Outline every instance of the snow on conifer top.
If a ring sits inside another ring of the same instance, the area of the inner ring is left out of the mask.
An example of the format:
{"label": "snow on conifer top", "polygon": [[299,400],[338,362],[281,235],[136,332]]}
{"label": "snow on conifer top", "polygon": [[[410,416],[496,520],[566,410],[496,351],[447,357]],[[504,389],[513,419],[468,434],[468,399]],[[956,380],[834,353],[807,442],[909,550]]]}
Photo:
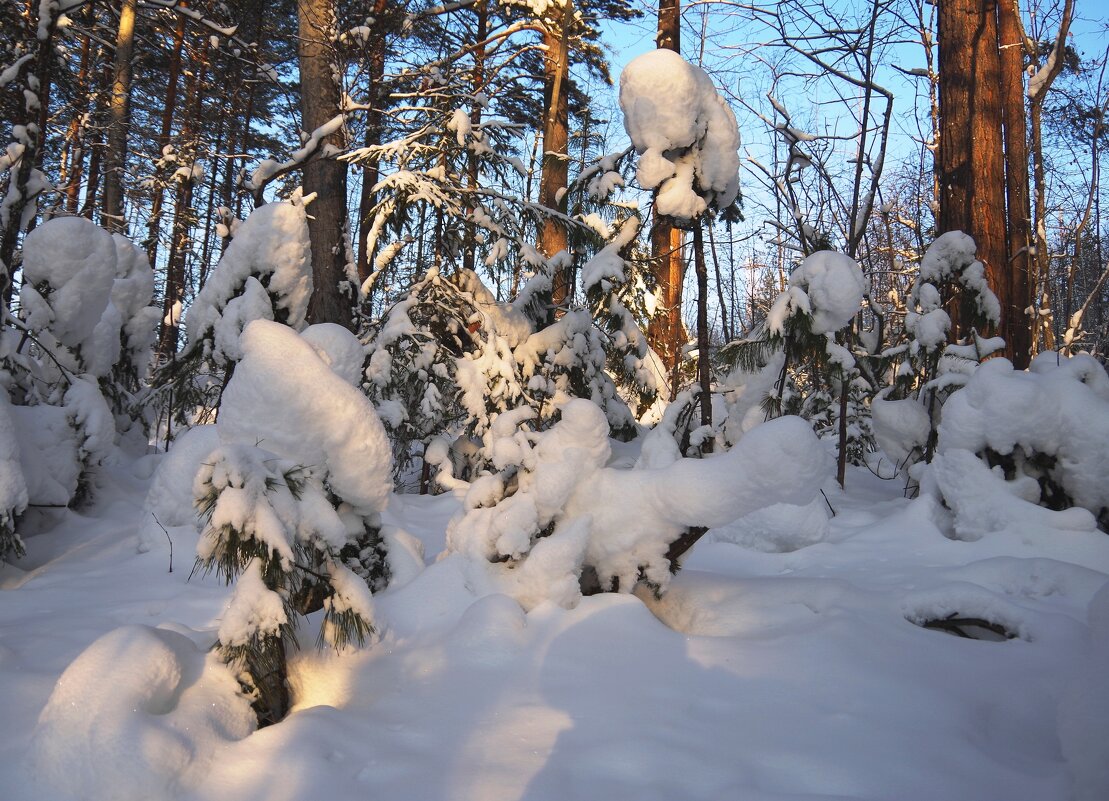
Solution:
{"label": "snow on conifer top", "polygon": [[371,402],[326,363],[314,346],[289,327],[262,319],[249,323],[241,337],[243,357],[223,395],[218,423],[222,441],[254,444],[306,467],[326,467],[328,485],[334,494],[351,506],[357,514],[371,515],[384,509],[391,487],[391,450],[384,430]]}
{"label": "snow on conifer top", "polygon": [[259,207],[238,227],[234,237],[220,261],[198,294],[186,317],[186,331],[190,348],[211,335],[216,351],[233,360],[239,358],[238,335],[252,319],[277,319],[296,329],[304,328],[308,301],[312,291],[311,255],[305,209],[301,203],[277,202]]}
{"label": "snow on conifer top", "polygon": [[721,208],[730,205],[738,195],[739,135],[735,116],[704,71],[670,50],[660,49],[648,52],[632,60],[621,74],[619,99],[627,132],[640,158],[636,177],[644,189],[658,189],[657,204],[659,213],[683,219],[694,219],[711,206]]}

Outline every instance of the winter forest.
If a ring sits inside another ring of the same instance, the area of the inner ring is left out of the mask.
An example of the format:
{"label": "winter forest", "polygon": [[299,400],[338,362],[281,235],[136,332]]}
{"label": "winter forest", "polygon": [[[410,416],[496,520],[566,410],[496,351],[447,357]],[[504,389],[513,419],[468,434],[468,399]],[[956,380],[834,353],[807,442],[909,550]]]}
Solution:
{"label": "winter forest", "polygon": [[379,797],[417,801],[818,801],[1103,801],[1109,797],[1109,227],[1108,199],[1109,16],[1090,0],[398,0],[0,0],[0,801],[341,801]]}

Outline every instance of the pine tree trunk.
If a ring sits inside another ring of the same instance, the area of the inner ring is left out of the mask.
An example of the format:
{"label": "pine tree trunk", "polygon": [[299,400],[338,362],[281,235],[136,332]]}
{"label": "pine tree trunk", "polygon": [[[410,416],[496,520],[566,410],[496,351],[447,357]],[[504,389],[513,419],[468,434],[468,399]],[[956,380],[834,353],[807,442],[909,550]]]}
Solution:
{"label": "pine tree trunk", "polygon": [[123,0],[121,10],[115,50],[107,149],[104,170],[104,189],[101,213],[101,225],[108,230],[121,233],[126,231],[123,203],[123,178],[128,151],[129,108],[132,73],[132,61],[137,0]]}
{"label": "pine tree trunk", "polygon": [[[558,211],[565,211],[565,197],[559,198],[568,185],[569,53],[570,26],[573,19],[573,2],[566,0],[561,24],[557,28],[549,25],[544,32],[543,39],[546,50],[544,61],[545,72],[543,146],[538,203],[543,206]],[[570,249],[565,225],[551,218],[545,218],[540,226],[539,251],[548,258]],[[556,307],[566,303],[573,294],[573,269],[571,265],[559,271],[553,278],[553,302]]]}
{"label": "pine tree trunk", "polygon": [[[975,239],[978,257],[985,265],[988,280],[1005,311],[1013,305],[1008,295],[1005,196],[1001,100],[1001,71],[998,41],[996,0],[945,0],[939,4],[940,109],[941,119],[939,162],[941,192],[939,233],[961,229]],[[969,336],[971,309],[950,307],[954,338]]]}
{"label": "pine tree trunk", "polygon": [[[670,399],[674,398],[679,388],[678,380],[682,349],[688,337],[681,318],[682,297],[685,273],[682,255],[683,232],[673,226],[672,221],[656,212],[651,232],[651,267],[656,286],[656,311],[648,322],[647,335],[648,344],[660,357],[671,379]],[[680,0],[660,0],[659,5],[656,43],[658,48],[680,52]]]}
{"label": "pine tree trunk", "polygon": [[[384,15],[387,7],[385,0],[375,0],[373,8],[374,27],[370,40],[370,53],[367,61],[368,103],[371,107],[367,112],[366,125],[363,146],[368,147],[381,143],[381,118],[380,107],[383,102],[382,84],[384,77],[386,50]],[[359,280],[363,282],[370,277],[374,254],[370,252],[369,234],[372,212],[376,199],[373,190],[379,179],[379,166],[376,159],[364,165],[359,201],[359,220],[357,266]]]}
{"label": "pine tree trunk", "polygon": [[[708,272],[704,255],[703,232],[703,220],[698,218],[693,221],[693,245],[698,288],[697,327],[698,357],[698,373],[701,392],[700,398],[701,410],[701,425],[712,427],[710,340],[708,322]],[[713,439],[708,437],[702,445],[702,453],[710,453],[713,449]]]}
{"label": "pine tree trunk", "polygon": [[[305,164],[303,186],[306,195],[315,195],[309,210],[309,228],[313,268],[313,290],[308,309],[308,318],[311,323],[332,322],[350,328],[352,320],[352,304],[339,285],[347,280],[348,251],[346,229],[346,163],[332,158],[317,157]],[[340,89],[336,81],[338,66],[332,44],[335,40],[336,12],[334,0],[299,0],[297,5],[299,28],[298,52],[301,84],[300,101],[304,130],[312,133],[340,113]],[[323,138],[323,143],[342,149],[344,145],[342,129]]]}
{"label": "pine tree trunk", "polygon": [[1001,85],[1004,128],[1008,235],[1008,303],[1002,310],[1002,332],[1007,344],[1006,354],[1018,370],[1028,367],[1031,348],[1031,321],[1025,311],[1034,304],[1030,280],[1031,230],[1027,130],[1023,70],[1024,45],[1016,0],[1001,0],[998,10],[998,19],[1002,81]]}
{"label": "pine tree trunk", "polygon": [[[169,145],[176,104],[177,92],[185,30],[185,16],[178,17],[173,39],[173,47],[169,65],[167,90],[165,98],[160,131],[157,139],[158,157],[164,156],[165,148]],[[146,247],[148,261],[153,268],[156,264],[161,224],[162,208],[164,201],[164,187],[160,181],[155,184],[151,206]]]}

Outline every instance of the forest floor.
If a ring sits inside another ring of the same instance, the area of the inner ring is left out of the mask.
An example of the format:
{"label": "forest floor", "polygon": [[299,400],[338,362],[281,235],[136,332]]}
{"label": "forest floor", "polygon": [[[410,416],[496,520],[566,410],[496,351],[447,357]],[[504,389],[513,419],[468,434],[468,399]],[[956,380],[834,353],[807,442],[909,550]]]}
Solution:
{"label": "forest floor", "polygon": [[[825,488],[835,514],[821,540],[787,552],[768,552],[742,521],[711,532],[695,548],[662,600],[646,594],[588,596],[573,610],[543,604],[527,613],[505,595],[475,596],[461,557],[439,559],[447,522],[460,506],[455,496],[392,496],[385,520],[424,542],[427,568],[375,597],[379,639],[363,649],[341,654],[314,650],[315,631],[303,630],[290,675],[296,706],[285,722],[253,733],[244,732],[233,689],[206,651],[231,591],[213,576],[189,578],[197,535],[185,526],[162,532],[141,509],[156,455],[105,468],[95,504],[83,511],[46,510],[19,566],[0,566],[0,796],[6,801],[159,799],[301,801],[383,798],[413,801],[682,800],[888,799],[932,801],[1041,801],[1109,797],[1105,769],[1082,755],[1091,737],[1109,741],[1109,696],[1096,627],[1109,625],[1109,575],[1109,536],[1046,528],[994,532],[972,542],[949,539],[934,501],[902,498],[902,485],[851,471],[846,492]],[[952,616],[984,619],[1015,636],[1009,640],[964,638],[913,624]]]}

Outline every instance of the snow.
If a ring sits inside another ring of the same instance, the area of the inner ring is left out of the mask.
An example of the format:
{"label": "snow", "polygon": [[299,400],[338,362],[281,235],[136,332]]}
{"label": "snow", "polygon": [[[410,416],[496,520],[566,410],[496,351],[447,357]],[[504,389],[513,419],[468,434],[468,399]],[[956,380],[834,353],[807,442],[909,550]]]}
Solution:
{"label": "snow", "polygon": [[738,196],[739,134],[734,114],[717,92],[708,74],[669,49],[658,49],[643,54],[630,61],[621,73],[619,102],[624,115],[625,128],[639,156],[637,180],[644,189],[657,189],[656,202],[658,213],[688,220],[700,216],[708,207],[721,208],[729,206]]}
{"label": "snow", "polygon": [[384,508],[391,485],[391,449],[371,401],[332,369],[311,344],[286,325],[257,319],[244,330],[241,340],[243,356],[224,392],[218,422],[222,442],[258,445],[297,465],[325,469],[330,489],[359,515],[375,515]]}
{"label": "snow", "polygon": [[23,253],[23,271],[25,285],[20,294],[25,320],[33,330],[49,330],[57,340],[68,347],[76,349],[92,335],[110,299],[116,277],[117,257],[116,243],[110,234],[83,217],[60,217],[46,222],[26,236]]}
{"label": "snow", "polygon": [[767,324],[771,332],[781,335],[785,329],[786,323],[794,314],[801,313],[811,316],[811,330],[813,334],[830,334],[846,326],[859,310],[867,287],[865,278],[858,264],[848,256],[831,251],[820,251],[805,258],[790,275],[789,286],[775,301],[768,315]]}
{"label": "snow", "polygon": [[312,291],[311,255],[305,210],[301,203],[279,202],[258,207],[236,230],[234,238],[186,314],[185,323],[189,349],[203,342],[206,356],[213,352],[223,360],[236,360],[242,356],[238,341],[246,326],[254,319],[277,319],[296,329],[304,327],[308,301]]}
{"label": "snow", "polygon": [[[150,510],[212,440],[210,428],[187,434],[166,454],[103,465],[96,504],[78,514],[64,509],[26,536],[27,557],[0,567],[0,685],[6,689],[0,724],[0,788],[5,799],[198,801],[388,797],[440,801],[571,801],[604,797],[694,801],[801,798],[900,799],[907,801],[1101,801],[1108,792],[1109,541],[1083,509],[1052,512],[1022,500],[1020,483],[1004,481],[964,447],[942,452],[969,477],[950,476],[969,495],[985,493],[1004,524],[979,527],[972,538],[954,538],[956,517],[923,480],[919,499],[903,498],[901,485],[849,467],[846,492],[827,479],[827,458],[790,419],[748,428],[731,451],[694,461],[657,453],[654,467],[615,468],[601,418],[581,406],[535,440],[519,437],[518,418],[496,425],[505,463],[535,456],[535,509],[561,517],[557,534],[539,539],[513,571],[445,550],[449,520],[468,511],[457,496],[392,495],[382,515],[391,558],[405,542],[404,578],[371,599],[377,638],[363,649],[311,649],[324,613],[313,614],[298,634],[303,649],[290,659],[291,714],[278,724],[260,731],[234,677],[207,648],[239,623],[228,611],[232,590],[216,577],[168,571],[166,536],[137,549]],[[715,525],[688,555],[660,598],[642,586],[634,593],[575,597],[572,568],[594,545],[694,518]],[[1025,381],[1043,391],[1056,382],[1094,414],[1106,380],[1084,359],[1056,362],[1053,355],[1023,375],[988,361],[952,399],[984,382]],[[263,344],[285,355],[284,372],[328,378],[316,401],[347,385],[295,332],[267,337],[274,323],[249,326],[240,370],[255,371]],[[1002,643],[962,639],[918,625],[950,613],[984,617],[1018,636]],[[536,597],[521,605],[493,571],[522,572]],[[178,556],[191,553],[199,535],[186,525],[169,527]],[[339,605],[371,602],[345,573]],[[798,488],[806,468],[828,498]],[[257,410],[267,416],[286,385],[281,383]],[[42,425],[13,417],[15,431]],[[573,504],[557,505],[568,486]]]}
{"label": "snow", "polygon": [[1037,356],[1028,372],[1015,371],[1006,359],[997,358],[986,361],[971,375],[968,383],[946,401],[939,427],[938,449],[941,454],[978,453],[988,448],[1004,456],[1019,448],[1025,458],[1039,453],[1055,461],[1046,471],[1078,505],[1096,514],[1109,505],[1109,380],[1103,367],[1086,354],[1069,358],[1050,352]]}

